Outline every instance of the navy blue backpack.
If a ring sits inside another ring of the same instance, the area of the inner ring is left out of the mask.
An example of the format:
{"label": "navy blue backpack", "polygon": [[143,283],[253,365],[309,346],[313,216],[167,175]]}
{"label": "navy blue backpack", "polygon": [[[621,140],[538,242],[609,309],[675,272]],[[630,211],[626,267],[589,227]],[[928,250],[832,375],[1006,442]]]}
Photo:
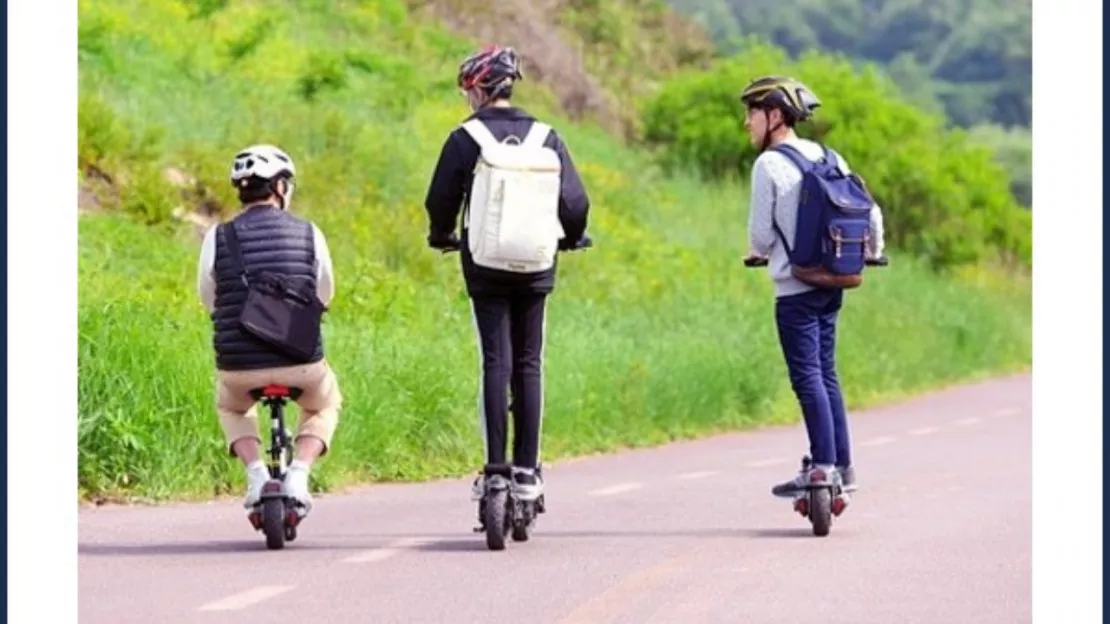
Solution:
{"label": "navy blue backpack", "polygon": [[867,246],[871,236],[870,215],[874,201],[861,179],[854,174],[845,175],[838,167],[837,155],[823,146],[824,158],[813,163],[794,148],[783,143],[771,148],[786,156],[799,168],[803,175],[797,218],[794,245],[792,250],[777,223],[772,219],[773,226],[788,253],[794,276],[805,283],[820,288],[848,289],[857,287],[862,284],[867,255]]}

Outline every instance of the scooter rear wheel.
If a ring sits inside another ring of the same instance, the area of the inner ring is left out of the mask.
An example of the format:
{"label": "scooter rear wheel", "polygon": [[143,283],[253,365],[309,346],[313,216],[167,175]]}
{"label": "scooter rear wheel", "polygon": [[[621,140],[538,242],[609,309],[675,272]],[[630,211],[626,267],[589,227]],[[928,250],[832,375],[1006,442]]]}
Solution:
{"label": "scooter rear wheel", "polygon": [[508,493],[505,489],[498,491],[492,491],[487,494],[484,511],[484,521],[487,547],[491,550],[498,551],[505,549],[505,538],[509,531],[510,522],[508,504]]}
{"label": "scooter rear wheel", "polygon": [[827,536],[831,530],[832,502],[831,493],[828,488],[821,488],[811,489],[810,496],[809,514],[812,524],[814,535],[821,537]]}
{"label": "scooter rear wheel", "polygon": [[266,537],[267,548],[272,550],[283,549],[286,535],[284,503],[281,499],[273,498],[264,501],[262,513],[263,517],[263,531]]}

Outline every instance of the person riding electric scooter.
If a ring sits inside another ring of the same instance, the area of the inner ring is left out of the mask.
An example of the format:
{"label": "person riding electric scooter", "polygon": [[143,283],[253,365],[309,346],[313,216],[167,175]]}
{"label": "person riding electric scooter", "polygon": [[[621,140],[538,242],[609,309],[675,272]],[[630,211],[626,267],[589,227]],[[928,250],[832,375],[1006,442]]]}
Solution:
{"label": "person riding electric scooter", "polygon": [[[461,266],[479,338],[482,363],[478,407],[481,432],[486,445],[486,467],[473,484],[472,497],[480,502],[480,519],[492,549],[504,548],[500,504],[485,506],[485,498],[507,496],[525,508],[543,510],[544,479],[540,467],[540,442],[543,413],[543,361],[547,299],[555,287],[557,252],[590,245],[586,232],[590,200],[561,138],[551,127],[511,104],[514,86],[522,77],[519,57],[513,49],[492,45],[470,56],[460,66],[456,80],[473,114],[446,138],[428,189],[425,204],[429,222],[428,245],[435,249],[461,251]],[[506,463],[508,389],[512,386],[514,435],[511,464]],[[513,536],[525,540],[528,518]],[[461,240],[454,234],[462,210]]]}
{"label": "person riding electric scooter", "polygon": [[[882,210],[870,197],[861,179],[853,174],[842,156],[811,140],[801,138],[794,132],[795,125],[809,118],[820,102],[811,90],[795,79],[771,76],[755,80],[744,88],[740,97],[746,108],[745,125],[752,144],[761,152],[752,166],[749,226],[750,251],[746,263],[767,262],[776,293],[775,314],[780,342],[792,385],[803,414],[811,449],[798,476],[772,487],[774,496],[799,497],[814,483],[841,483],[846,493],[858,487],[851,452],[848,418],[835,364],[836,330],[845,290],[862,284],[862,268],[882,256],[884,246]],[[827,191],[834,186],[838,190],[833,199]]]}
{"label": "person riding electric scooter", "polygon": [[[326,360],[320,329],[320,316],[334,294],[334,275],[326,238],[315,224],[289,213],[296,173],[295,163],[283,150],[269,145],[253,145],[236,154],[229,174],[243,207],[230,221],[209,228],[203,240],[198,266],[197,289],[213,323],[216,376],[216,407],[230,454],[239,458],[246,468],[246,494],[243,503],[255,523],[263,488],[272,476],[260,455],[260,439],[253,392],[272,385],[296,389],[302,414],[295,437],[295,454],[283,483],[284,495],[302,518],[309,513],[313,504],[309,489],[309,472],[314,461],[326,453],[335,432],[342,400],[336,376]],[[283,301],[268,286],[275,283],[298,284],[304,298],[317,298],[319,306],[296,305],[279,311]],[[298,327],[267,327],[275,318],[305,324]],[[253,316],[258,305],[267,306],[280,314]],[[264,335],[266,329],[286,332],[284,340]]]}

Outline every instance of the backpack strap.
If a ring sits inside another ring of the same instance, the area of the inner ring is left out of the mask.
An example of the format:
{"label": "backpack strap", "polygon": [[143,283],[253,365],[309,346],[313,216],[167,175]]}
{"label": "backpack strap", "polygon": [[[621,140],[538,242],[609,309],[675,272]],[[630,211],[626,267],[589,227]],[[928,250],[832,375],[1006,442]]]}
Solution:
{"label": "backpack strap", "polygon": [[793,146],[780,143],[770,149],[785,156],[792,161],[795,166],[801,170],[803,174],[808,173],[814,164]]}
{"label": "backpack strap", "polygon": [[[786,157],[804,174],[808,173],[813,167],[814,163],[807,158],[798,150],[792,146],[780,143],[772,148],[772,151],[779,153]],[[787,241],[784,233],[779,226],[775,217],[775,204],[773,204],[771,211],[772,228],[778,236],[787,252],[788,256],[792,255],[793,251]]]}
{"label": "backpack strap", "polygon": [[480,148],[484,151],[491,146],[500,144],[482,121],[476,118],[472,118],[463,124],[462,128],[476,141]]}
{"label": "backpack strap", "polygon": [[235,228],[234,221],[230,221],[217,226],[224,231],[225,242],[232,256],[232,260],[243,283],[249,287],[248,273],[238,240]]}
{"label": "backpack strap", "polygon": [[771,214],[772,228],[778,236],[787,252],[788,256],[792,255],[793,251],[790,249],[790,245],[788,244],[784,233],[779,226],[775,217],[775,211],[776,203],[772,203]]}
{"label": "backpack strap", "polygon": [[534,121],[523,141],[521,146],[526,146],[537,149],[543,146],[552,129],[549,125],[539,121]]}
{"label": "backpack strap", "polygon": [[[771,149],[789,158],[804,174],[811,170],[814,165],[813,161],[806,158],[794,147],[786,144],[779,144]],[[840,170],[840,166],[838,156],[836,152],[822,144],[823,156],[825,161],[834,169]]]}

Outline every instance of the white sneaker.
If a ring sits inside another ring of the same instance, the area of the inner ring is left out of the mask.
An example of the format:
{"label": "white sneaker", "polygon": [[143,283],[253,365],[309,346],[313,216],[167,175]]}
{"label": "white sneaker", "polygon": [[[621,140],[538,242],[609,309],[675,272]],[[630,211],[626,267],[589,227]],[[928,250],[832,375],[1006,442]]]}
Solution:
{"label": "white sneaker", "polygon": [[269,473],[264,464],[258,463],[246,469],[246,475],[247,489],[243,504],[244,508],[249,510],[259,504],[263,487],[270,478]]}
{"label": "white sneaker", "polygon": [[312,498],[309,491],[309,470],[304,467],[293,465],[287,471],[283,485],[284,494],[295,501],[299,515],[303,517],[307,515],[311,509],[313,504]]}

